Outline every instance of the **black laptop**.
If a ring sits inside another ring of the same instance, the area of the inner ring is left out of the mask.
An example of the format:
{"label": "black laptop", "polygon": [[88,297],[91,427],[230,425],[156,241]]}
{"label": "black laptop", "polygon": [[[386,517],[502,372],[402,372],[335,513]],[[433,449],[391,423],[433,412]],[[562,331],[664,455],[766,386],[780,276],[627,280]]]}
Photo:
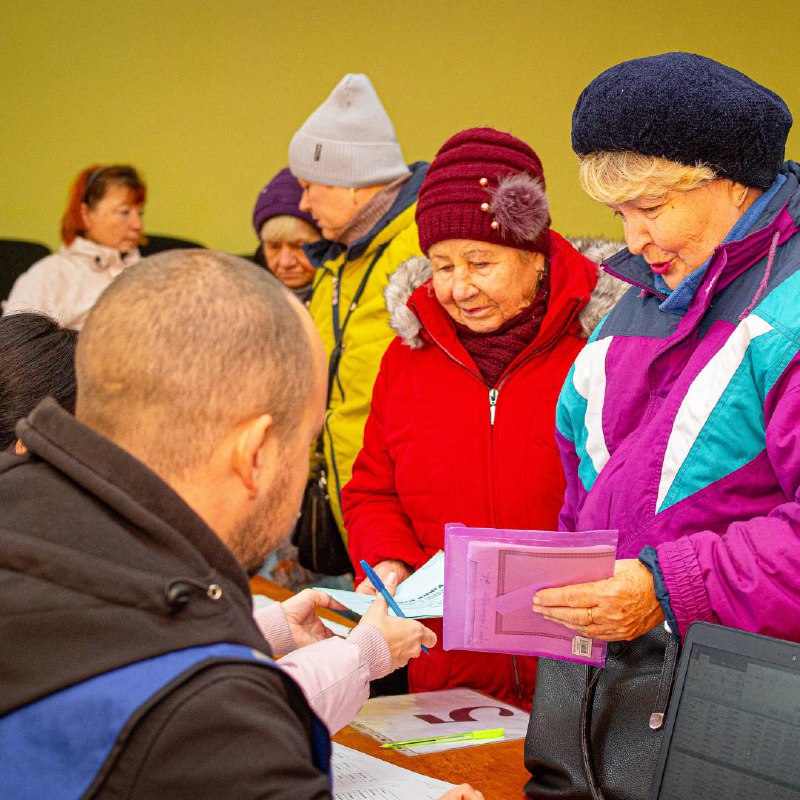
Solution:
{"label": "black laptop", "polygon": [[667,717],[659,762],[651,789],[650,800],[800,800],[800,645],[705,623],[691,625],[685,641]]}

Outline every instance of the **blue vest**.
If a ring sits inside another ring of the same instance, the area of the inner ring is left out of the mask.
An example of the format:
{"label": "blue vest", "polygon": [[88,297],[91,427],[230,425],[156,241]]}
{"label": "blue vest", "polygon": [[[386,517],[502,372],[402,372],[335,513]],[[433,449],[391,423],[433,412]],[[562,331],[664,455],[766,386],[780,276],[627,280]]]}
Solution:
{"label": "blue vest", "polygon": [[[171,652],[125,666],[75,684],[14,711],[0,719],[0,798],[19,800],[77,800],[85,795],[103,770],[115,745],[132,729],[133,725],[171,689],[212,663],[251,663],[275,670],[280,669],[270,657],[244,646],[220,643]],[[315,715],[311,712],[312,728],[311,743],[314,765],[330,778],[331,747],[328,731]]]}

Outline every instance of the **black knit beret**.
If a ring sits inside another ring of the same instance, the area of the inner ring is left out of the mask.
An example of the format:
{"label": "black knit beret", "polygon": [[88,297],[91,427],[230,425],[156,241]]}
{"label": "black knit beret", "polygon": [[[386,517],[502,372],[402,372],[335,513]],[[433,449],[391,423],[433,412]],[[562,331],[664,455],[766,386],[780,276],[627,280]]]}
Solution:
{"label": "black knit beret", "polygon": [[621,62],[600,74],[584,90],[577,101],[572,120],[572,147],[581,156],[600,151],[630,151],[660,157],[691,166],[701,162],[713,168],[718,175],[752,187],[766,189],[776,177],[783,161],[787,136],[792,124],[792,116],[784,101],[777,95],[740,72],[706,57],[689,53],[675,52]]}

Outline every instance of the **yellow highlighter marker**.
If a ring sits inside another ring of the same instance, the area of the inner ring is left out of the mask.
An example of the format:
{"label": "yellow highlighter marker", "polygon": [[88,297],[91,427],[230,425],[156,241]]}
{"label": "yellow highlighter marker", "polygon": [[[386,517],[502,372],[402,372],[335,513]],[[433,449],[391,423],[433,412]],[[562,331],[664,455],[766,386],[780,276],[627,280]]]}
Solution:
{"label": "yellow highlighter marker", "polygon": [[463,733],[448,734],[390,742],[380,745],[385,749],[391,749],[409,746],[428,745],[444,743],[477,740],[487,740],[501,738],[504,736],[504,728],[498,728],[494,729],[486,729]]}

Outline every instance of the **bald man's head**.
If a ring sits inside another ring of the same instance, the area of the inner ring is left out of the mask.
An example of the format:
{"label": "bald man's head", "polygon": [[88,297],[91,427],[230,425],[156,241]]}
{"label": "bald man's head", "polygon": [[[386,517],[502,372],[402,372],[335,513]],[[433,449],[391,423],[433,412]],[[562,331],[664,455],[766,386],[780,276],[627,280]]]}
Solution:
{"label": "bald man's head", "polygon": [[303,307],[267,272],[242,259],[223,253],[205,250],[173,250],[151,257],[124,271],[104,293],[91,312],[79,339],[76,357],[77,384],[76,418],[133,452],[160,474],[180,477],[207,458],[219,441],[235,426],[260,414],[271,414],[276,436],[288,434],[312,397],[315,377],[309,327]]}

